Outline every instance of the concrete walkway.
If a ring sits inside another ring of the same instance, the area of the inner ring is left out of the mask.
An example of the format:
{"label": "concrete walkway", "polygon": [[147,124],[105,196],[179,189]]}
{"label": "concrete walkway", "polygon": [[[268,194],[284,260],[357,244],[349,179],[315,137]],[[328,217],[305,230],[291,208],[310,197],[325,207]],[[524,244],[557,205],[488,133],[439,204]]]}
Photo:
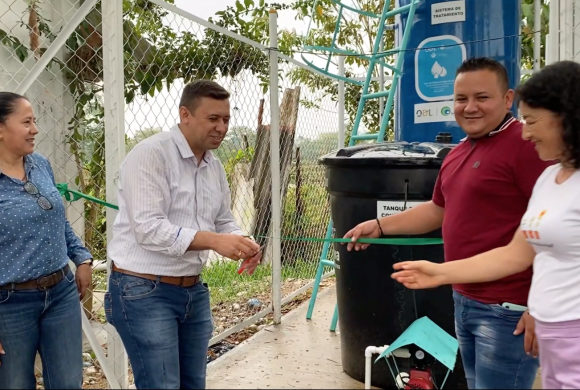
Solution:
{"label": "concrete walkway", "polygon": [[365,385],[353,379],[342,371],[339,335],[328,331],[336,300],[335,289],[332,287],[319,294],[312,321],[305,320],[308,302],[284,316],[282,324],[278,326],[271,326],[261,331],[209,365],[207,384],[208,389],[266,389],[270,388],[333,389],[362,389]]}
{"label": "concrete walkway", "polygon": [[[207,389],[267,389],[271,388],[286,389],[364,389],[364,384],[353,379],[343,372],[341,362],[339,328],[336,334],[328,331],[336,300],[335,288],[331,287],[319,294],[312,321],[306,321],[307,302],[285,316],[281,325],[269,327],[257,333],[252,337],[208,366]],[[539,374],[533,389],[542,389]]]}

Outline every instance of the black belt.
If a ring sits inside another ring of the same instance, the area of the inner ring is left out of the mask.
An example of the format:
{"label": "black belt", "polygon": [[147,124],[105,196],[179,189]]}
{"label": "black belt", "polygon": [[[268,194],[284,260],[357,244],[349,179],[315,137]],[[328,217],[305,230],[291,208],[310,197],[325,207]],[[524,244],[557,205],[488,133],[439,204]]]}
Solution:
{"label": "black belt", "polygon": [[66,266],[59,270],[51,274],[39,277],[40,278],[19,283],[12,283],[0,286],[0,290],[32,290],[37,289],[43,291],[53,287],[61,281],[70,270],[70,266],[67,264]]}

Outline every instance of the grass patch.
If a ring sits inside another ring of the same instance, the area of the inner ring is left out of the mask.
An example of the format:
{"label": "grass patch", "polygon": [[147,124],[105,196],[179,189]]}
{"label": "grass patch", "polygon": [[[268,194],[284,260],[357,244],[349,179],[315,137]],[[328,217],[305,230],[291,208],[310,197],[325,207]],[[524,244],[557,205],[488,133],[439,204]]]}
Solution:
{"label": "grass patch", "polygon": [[[208,284],[211,290],[211,296],[212,304],[229,303],[233,302],[242,298],[250,298],[263,293],[267,292],[271,289],[272,275],[272,268],[270,264],[258,267],[253,275],[238,275],[237,271],[240,263],[227,260],[218,261],[212,262],[210,266],[205,268],[202,275],[204,282]],[[298,260],[291,264],[284,264],[282,268],[282,280],[295,279],[313,279],[315,275],[317,262]],[[105,271],[100,271],[93,274],[93,282],[97,291],[107,291],[107,280]]]}
{"label": "grass patch", "polygon": [[[233,302],[242,298],[250,298],[268,291],[271,289],[272,275],[272,269],[271,265],[259,266],[253,275],[238,275],[237,270],[240,263],[226,260],[220,261],[212,262],[211,266],[205,268],[202,275],[204,282],[208,284],[211,290],[211,294],[212,304],[228,303]],[[315,267],[312,262],[299,260],[291,264],[283,265],[282,270],[282,280],[295,279],[313,279],[315,275]]]}

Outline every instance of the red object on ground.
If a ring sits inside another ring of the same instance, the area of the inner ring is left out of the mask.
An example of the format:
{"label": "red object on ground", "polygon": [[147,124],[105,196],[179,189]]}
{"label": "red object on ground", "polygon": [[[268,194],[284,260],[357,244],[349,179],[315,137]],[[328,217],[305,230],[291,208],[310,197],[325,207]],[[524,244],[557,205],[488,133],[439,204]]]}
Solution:
{"label": "red object on ground", "polygon": [[405,389],[435,389],[432,379],[432,375],[430,369],[425,370],[411,369],[409,379],[405,386]]}

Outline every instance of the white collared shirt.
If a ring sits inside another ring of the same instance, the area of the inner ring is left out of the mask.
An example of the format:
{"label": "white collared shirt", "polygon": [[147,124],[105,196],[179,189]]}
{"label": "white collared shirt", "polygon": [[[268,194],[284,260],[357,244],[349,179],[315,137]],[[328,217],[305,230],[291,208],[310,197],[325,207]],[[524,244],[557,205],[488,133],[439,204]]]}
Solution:
{"label": "white collared shirt", "polygon": [[198,231],[243,234],[230,211],[231,195],[224,168],[221,163],[211,152],[207,152],[199,165],[181,130],[176,124],[169,132],[161,132],[141,142],[127,155],[120,168],[118,201],[119,211],[112,228],[113,237],[108,246],[109,257],[120,268],[139,273],[168,276],[184,276],[200,274],[210,251],[186,251]]}

